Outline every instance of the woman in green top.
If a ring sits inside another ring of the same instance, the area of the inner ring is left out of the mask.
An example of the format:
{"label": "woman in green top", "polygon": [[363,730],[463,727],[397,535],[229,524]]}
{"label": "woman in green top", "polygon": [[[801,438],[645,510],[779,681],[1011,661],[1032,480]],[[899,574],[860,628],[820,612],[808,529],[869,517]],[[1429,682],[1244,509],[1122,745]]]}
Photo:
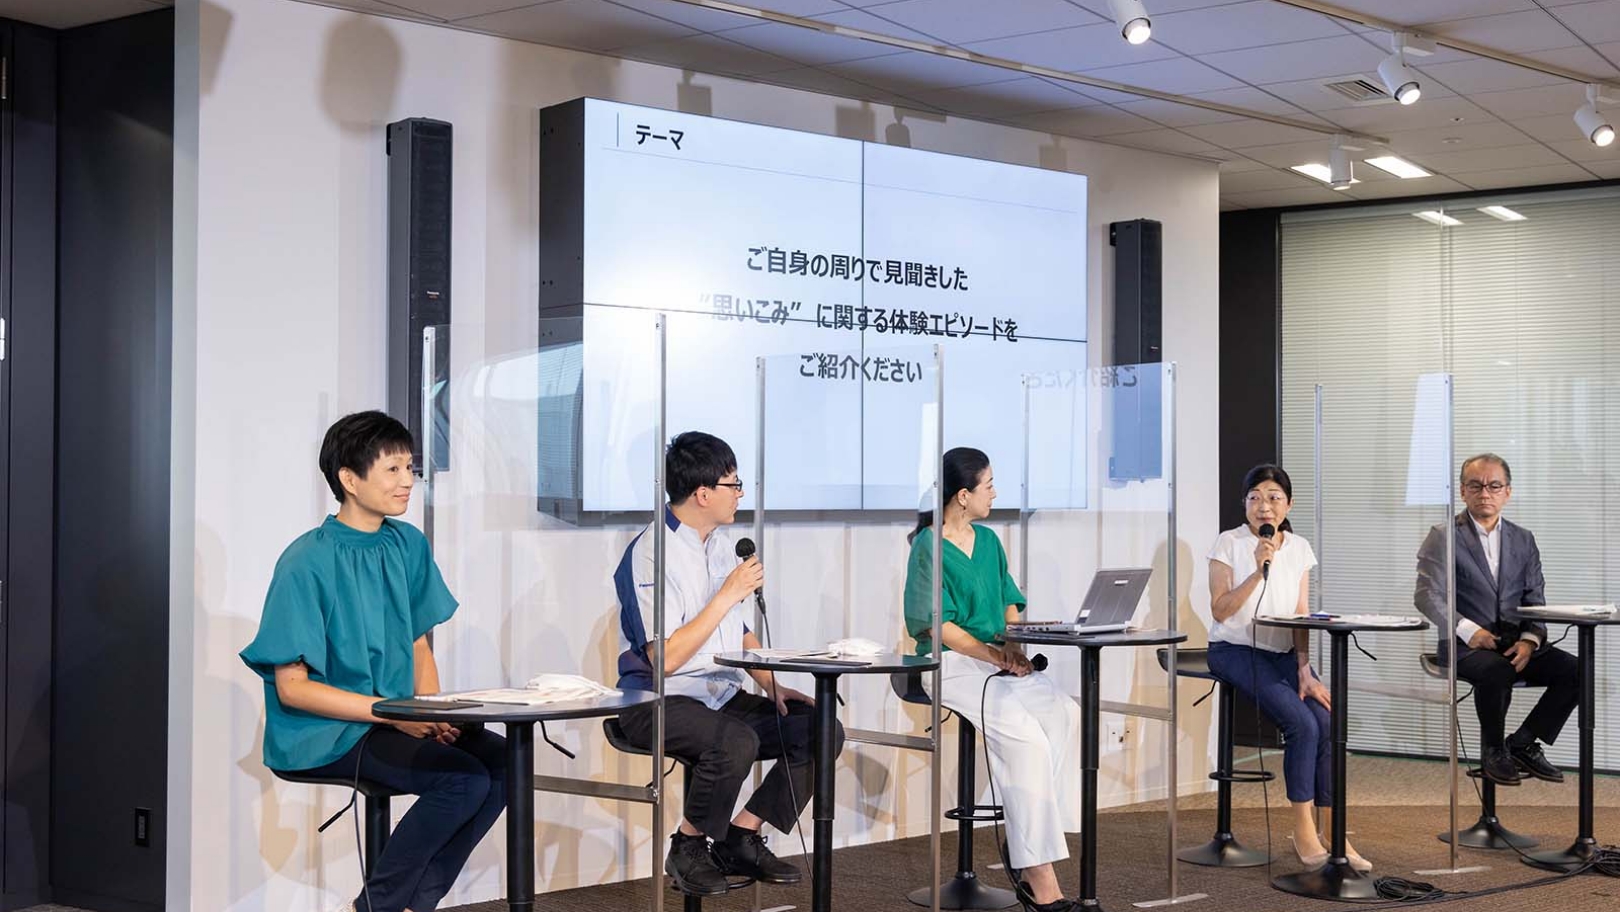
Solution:
{"label": "woman in green top", "polygon": [[438,723],[387,722],[373,715],[372,706],[380,700],[439,692],[438,671],[425,634],[452,615],[457,605],[441,577],[424,536],[414,527],[392,518],[406,512],[412,487],[412,436],[400,422],[376,411],[348,415],[329,428],[320,450],[320,466],[341,508],[320,526],[294,540],[277,563],[256,637],[240,656],[263,680],[267,713],[263,758],[270,769],[344,780],[360,778],[420,797],[392,832],[359,896],[341,912],[431,912],[450,888],[474,848],[505,807],[504,739],[487,731]]}
{"label": "woman in green top", "polygon": [[[1036,673],[1018,645],[1003,641],[1007,622],[1018,618],[1027,602],[1008,572],[1007,557],[995,533],[973,522],[988,517],[996,493],[988,457],[976,448],[954,448],[943,455],[944,504],[942,556],[942,658],[940,703],[973,723],[983,735],[989,754],[991,776],[1006,817],[1009,855],[1024,908],[1041,912],[1066,912],[1076,907],[1063,897],[1051,864],[1068,857],[1065,833],[1079,831],[1080,809],[1076,753],[1081,721],[1078,705],[1043,673]],[[905,594],[905,617],[919,654],[931,653],[933,517],[929,511],[922,513],[912,536]]]}

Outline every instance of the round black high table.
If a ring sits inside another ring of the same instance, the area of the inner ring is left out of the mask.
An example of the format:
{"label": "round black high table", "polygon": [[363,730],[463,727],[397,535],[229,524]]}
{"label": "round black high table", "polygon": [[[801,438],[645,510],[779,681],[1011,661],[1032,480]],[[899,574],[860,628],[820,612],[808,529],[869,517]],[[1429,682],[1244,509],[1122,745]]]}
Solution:
{"label": "round black high table", "polygon": [[1371,902],[1381,901],[1374,876],[1353,870],[1349,862],[1346,850],[1348,675],[1348,649],[1351,634],[1363,630],[1420,631],[1428,628],[1428,622],[1420,618],[1391,616],[1386,623],[1363,623],[1337,618],[1291,616],[1257,618],[1256,623],[1271,627],[1326,631],[1330,637],[1331,670],[1330,674],[1333,811],[1331,840],[1328,859],[1321,869],[1273,877],[1273,886],[1293,894],[1333,900]]}
{"label": "round black high table", "polygon": [[534,788],[533,732],[536,723],[574,719],[615,716],[632,707],[657,701],[655,693],[628,690],[615,696],[540,705],[482,703],[478,706],[457,709],[419,700],[387,700],[372,705],[376,716],[395,721],[462,723],[501,723],[506,729],[506,764],[507,901],[510,912],[531,912],[534,906],[535,868],[533,792]]}
{"label": "round black high table", "polygon": [[835,757],[831,735],[835,728],[838,678],[846,674],[891,674],[897,672],[929,671],[939,666],[931,657],[906,656],[894,653],[832,661],[784,656],[765,656],[751,651],[718,653],[712,658],[716,664],[748,670],[761,670],[782,673],[807,673],[813,675],[815,707],[812,731],[814,761],[812,867],[811,874],[812,912],[829,912],[832,876],[832,828],[835,806]]}
{"label": "round black high table", "polygon": [[1077,646],[1081,655],[1081,693],[1082,722],[1081,745],[1082,787],[1082,822],[1079,894],[1076,901],[1082,909],[1101,909],[1097,896],[1097,825],[1100,697],[1099,692],[1100,655],[1103,648],[1126,646],[1157,646],[1186,642],[1187,634],[1179,631],[1161,630],[1134,630],[1095,634],[1022,631],[1009,626],[1004,636],[1007,641],[1028,645]]}
{"label": "round black high table", "polygon": [[1553,870],[1572,871],[1591,862],[1598,851],[1594,831],[1594,796],[1595,632],[1598,626],[1620,625],[1620,616],[1581,618],[1561,614],[1539,611],[1532,607],[1521,607],[1516,611],[1522,617],[1547,623],[1560,623],[1576,627],[1578,639],[1577,661],[1580,672],[1580,685],[1578,709],[1579,751],[1578,824],[1576,840],[1568,849],[1526,853],[1523,858],[1524,863]]}

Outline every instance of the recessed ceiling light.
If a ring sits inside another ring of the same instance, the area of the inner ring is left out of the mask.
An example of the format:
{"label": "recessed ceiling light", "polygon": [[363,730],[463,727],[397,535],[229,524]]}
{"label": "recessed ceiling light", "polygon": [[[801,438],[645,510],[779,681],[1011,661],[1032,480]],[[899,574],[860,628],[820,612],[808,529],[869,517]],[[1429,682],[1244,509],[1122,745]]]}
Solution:
{"label": "recessed ceiling light", "polygon": [[1520,213],[1504,206],[1492,205],[1478,208],[1478,211],[1503,221],[1513,222],[1526,220],[1528,218]]}
{"label": "recessed ceiling light", "polygon": [[1395,156],[1380,156],[1364,160],[1369,164],[1396,176],[1405,179],[1422,178],[1432,176],[1430,172],[1400,158]]}
{"label": "recessed ceiling light", "polygon": [[1437,210],[1413,212],[1414,216],[1436,225],[1444,227],[1453,227],[1462,225],[1462,221]]}
{"label": "recessed ceiling light", "polygon": [[[1291,170],[1325,183],[1332,183],[1333,174],[1329,165],[1320,163],[1308,163],[1289,167]],[[1360,183],[1359,179],[1352,178],[1349,183]]]}

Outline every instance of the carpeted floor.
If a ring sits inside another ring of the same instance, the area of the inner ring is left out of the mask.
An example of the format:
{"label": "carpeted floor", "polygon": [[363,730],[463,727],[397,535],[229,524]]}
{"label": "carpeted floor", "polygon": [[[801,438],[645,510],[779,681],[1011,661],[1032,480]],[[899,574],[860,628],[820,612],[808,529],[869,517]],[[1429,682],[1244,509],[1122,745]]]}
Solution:
{"label": "carpeted floor", "polygon": [[[1620,907],[1620,881],[1595,874],[1548,881],[1549,875],[1521,864],[1512,853],[1461,850],[1459,865],[1488,865],[1489,870],[1473,874],[1417,877],[1413,870],[1447,867],[1450,851],[1434,837],[1448,826],[1448,793],[1445,764],[1353,756],[1350,771],[1352,803],[1347,819],[1355,846],[1376,865],[1375,874],[1425,880],[1445,890],[1476,892],[1491,888],[1545,881],[1535,887],[1447,903],[1446,909],[1461,912],[1610,912]],[[1099,899],[1104,909],[1129,910],[1133,903],[1167,896],[1165,821],[1162,801],[1108,810],[1099,819]],[[928,839],[922,837],[835,851],[834,909],[840,912],[913,912],[904,893],[929,881]],[[1187,912],[1304,912],[1350,908],[1344,904],[1303,899],[1271,889],[1265,868],[1215,869],[1179,864],[1180,893],[1207,893],[1210,898],[1186,905]],[[1543,837],[1549,847],[1561,847],[1573,838],[1575,789],[1572,775],[1564,786],[1536,783],[1499,791],[1499,810],[1506,824],[1522,833]],[[543,912],[630,912],[651,907],[648,880],[544,894],[536,904]],[[1244,785],[1235,790],[1234,830],[1244,844],[1260,848],[1267,840],[1262,788]],[[1185,797],[1180,803],[1181,845],[1200,844],[1214,828],[1214,794]],[[1598,780],[1596,830],[1601,843],[1620,842],[1620,780]],[[1286,837],[1285,797],[1271,789],[1275,857],[1272,874],[1300,870]],[[990,885],[1003,885],[990,830],[979,829],[975,852],[977,869]],[[809,907],[808,883],[796,887],[763,889],[761,908]],[[711,912],[743,912],[754,908],[752,889],[704,902]],[[1461,826],[1477,817],[1478,803],[1466,786],[1460,800]],[[1058,866],[1061,880],[1072,896],[1079,877],[1074,857]],[[955,865],[954,833],[945,832],[941,862],[948,873]],[[462,906],[450,912],[506,912],[503,901]],[[681,896],[667,892],[665,909],[680,909]],[[1071,839],[1071,856],[1078,856],[1078,838]]]}

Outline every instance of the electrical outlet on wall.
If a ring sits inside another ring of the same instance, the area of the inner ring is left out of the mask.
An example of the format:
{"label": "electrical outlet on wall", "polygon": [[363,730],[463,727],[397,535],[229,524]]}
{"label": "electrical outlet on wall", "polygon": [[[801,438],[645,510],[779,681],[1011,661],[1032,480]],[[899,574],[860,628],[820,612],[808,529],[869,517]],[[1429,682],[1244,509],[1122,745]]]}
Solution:
{"label": "electrical outlet on wall", "polygon": [[1102,741],[1102,752],[1107,753],[1123,752],[1127,747],[1132,734],[1132,727],[1129,720],[1122,718],[1109,721],[1105,723]]}

